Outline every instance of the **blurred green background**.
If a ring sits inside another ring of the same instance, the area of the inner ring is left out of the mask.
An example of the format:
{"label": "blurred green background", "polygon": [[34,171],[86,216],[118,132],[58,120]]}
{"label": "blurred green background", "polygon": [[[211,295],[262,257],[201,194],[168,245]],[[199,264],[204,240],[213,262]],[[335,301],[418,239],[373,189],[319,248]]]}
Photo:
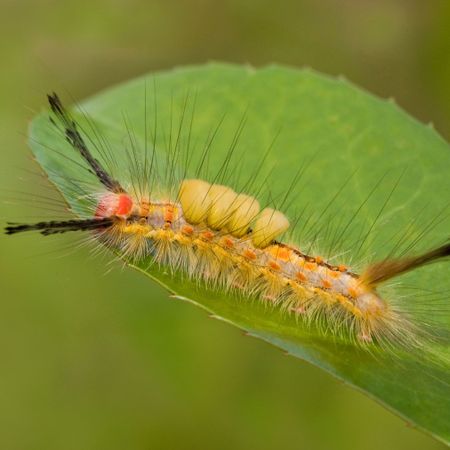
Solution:
{"label": "blurred green background", "polygon": [[[254,449],[440,449],[444,446],[419,433],[369,399],[343,385],[326,374],[263,343],[243,336],[238,330],[212,319],[192,306],[170,300],[164,292],[141,275],[91,255],[86,247],[72,253],[74,242],[69,235],[47,240],[32,236],[8,237],[0,236],[0,350],[0,449]],[[0,43],[2,67],[0,74],[0,170],[1,222],[31,215],[27,203],[16,201],[21,191],[47,194],[42,182],[28,171],[37,171],[24,142],[29,118],[45,104],[45,94],[52,89],[68,93],[79,100],[109,85],[152,70],[216,60],[262,65],[272,62],[311,67],[333,75],[342,75],[382,97],[394,97],[400,105],[424,122],[432,121],[441,134],[450,137],[450,1],[378,0],[219,1],[196,0],[174,1],[42,1],[0,0]]]}

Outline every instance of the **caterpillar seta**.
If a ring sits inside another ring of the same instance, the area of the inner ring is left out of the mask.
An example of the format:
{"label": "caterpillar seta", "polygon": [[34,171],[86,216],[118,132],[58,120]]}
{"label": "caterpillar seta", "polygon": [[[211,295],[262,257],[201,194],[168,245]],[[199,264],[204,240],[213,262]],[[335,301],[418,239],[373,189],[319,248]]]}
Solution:
{"label": "caterpillar seta", "polygon": [[178,271],[212,288],[238,291],[245,298],[253,298],[295,315],[304,326],[319,320],[327,325],[320,330],[327,337],[344,331],[357,346],[364,348],[375,346],[419,348],[431,336],[398,303],[393,307],[391,300],[378,292],[378,287],[404,273],[450,256],[450,243],[446,243],[421,254],[397,258],[389,258],[369,264],[358,274],[346,265],[330,261],[304,250],[301,245],[285,242],[280,238],[292,225],[282,210],[269,207],[261,208],[258,199],[220,182],[221,178],[214,176],[209,180],[186,176],[172,182],[174,193],[161,193],[157,187],[156,165],[152,159],[139,162],[131,160],[130,165],[142,173],[134,186],[127,186],[113,176],[101,162],[94,157],[79,125],[65,108],[56,94],[48,95],[53,124],[60,130],[96,180],[99,188],[86,196],[89,206],[89,215],[68,220],[43,221],[30,224],[8,224],[5,233],[11,235],[35,230],[45,236],[69,232],[83,232],[128,260],[137,261],[150,258],[153,263],[173,271]]}

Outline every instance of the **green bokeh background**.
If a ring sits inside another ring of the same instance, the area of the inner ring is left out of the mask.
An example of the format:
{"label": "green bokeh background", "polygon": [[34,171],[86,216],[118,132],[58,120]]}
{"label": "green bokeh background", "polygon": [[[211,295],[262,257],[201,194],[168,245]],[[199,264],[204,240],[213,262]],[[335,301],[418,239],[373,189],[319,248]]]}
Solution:
{"label": "green bokeh background", "polygon": [[[0,235],[0,449],[247,449],[440,449],[444,446],[414,430],[370,400],[344,386],[320,370],[283,355],[279,350],[247,337],[229,325],[208,318],[205,313],[188,304],[169,300],[165,292],[141,275],[91,255],[86,247],[73,252],[74,242],[69,235],[46,240],[33,236],[7,237]],[[0,0],[0,46],[2,66],[0,73],[0,220],[23,219],[36,213],[27,210],[29,203],[17,201],[23,190],[49,195],[43,182],[28,172],[37,170],[24,143],[28,120],[45,104],[45,93],[51,90],[67,92],[75,99],[84,98],[100,89],[148,71],[217,59],[259,65],[276,61],[300,67],[306,65],[333,75],[341,74],[382,97],[394,97],[400,105],[424,122],[432,121],[443,136],[450,137],[450,1],[395,0],[204,1],[38,1]]]}

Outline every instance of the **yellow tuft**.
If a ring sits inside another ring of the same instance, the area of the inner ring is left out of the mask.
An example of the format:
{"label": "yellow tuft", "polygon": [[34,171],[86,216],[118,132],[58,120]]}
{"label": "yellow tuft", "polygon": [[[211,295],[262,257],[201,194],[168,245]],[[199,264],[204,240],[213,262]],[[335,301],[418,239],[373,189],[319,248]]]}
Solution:
{"label": "yellow tuft", "polygon": [[261,213],[257,220],[256,219],[252,240],[254,245],[259,248],[263,248],[267,246],[278,236],[288,229],[290,224],[286,216],[279,211],[269,208],[265,208]]}
{"label": "yellow tuft", "polygon": [[211,185],[204,181],[196,179],[190,179],[186,180],[183,180],[180,187],[179,196],[180,201],[186,220],[193,224],[197,224],[203,221],[205,221],[209,210],[211,201],[208,195]]}
{"label": "yellow tuft", "polygon": [[232,206],[232,213],[227,224],[227,226],[231,234],[236,237],[242,237],[247,233],[251,223],[258,214],[260,209],[259,202],[253,197],[243,194],[238,194],[235,199]]}
{"label": "yellow tuft", "polygon": [[233,190],[225,186],[214,184],[210,188],[208,196],[210,200],[210,208],[207,217],[207,222],[210,227],[218,230],[223,228],[230,219],[230,215],[233,210],[232,207],[236,199],[237,195]]}

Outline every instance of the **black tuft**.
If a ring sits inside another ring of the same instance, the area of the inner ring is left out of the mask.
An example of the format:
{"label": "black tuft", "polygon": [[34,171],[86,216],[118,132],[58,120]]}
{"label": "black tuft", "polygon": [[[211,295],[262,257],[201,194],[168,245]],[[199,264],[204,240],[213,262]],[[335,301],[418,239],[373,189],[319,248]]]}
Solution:
{"label": "black tuft", "polygon": [[[125,191],[117,180],[113,179],[105,170],[97,159],[93,157],[82,137],[78,131],[76,123],[65,109],[56,93],[47,95],[48,101],[52,111],[58,120],[60,121],[64,128],[66,138],[73,148],[77,150],[92,169],[100,182],[109,190],[113,192],[120,193],[125,192]],[[55,124],[54,120],[50,118],[51,122]]]}
{"label": "black tuft", "polygon": [[95,218],[93,219],[75,219],[64,221],[56,221],[40,222],[33,224],[9,224],[5,229],[5,234],[10,235],[27,231],[39,231],[42,235],[46,236],[54,234],[63,233],[70,231],[83,231],[101,229],[107,228],[113,225],[113,219],[109,218]]}

